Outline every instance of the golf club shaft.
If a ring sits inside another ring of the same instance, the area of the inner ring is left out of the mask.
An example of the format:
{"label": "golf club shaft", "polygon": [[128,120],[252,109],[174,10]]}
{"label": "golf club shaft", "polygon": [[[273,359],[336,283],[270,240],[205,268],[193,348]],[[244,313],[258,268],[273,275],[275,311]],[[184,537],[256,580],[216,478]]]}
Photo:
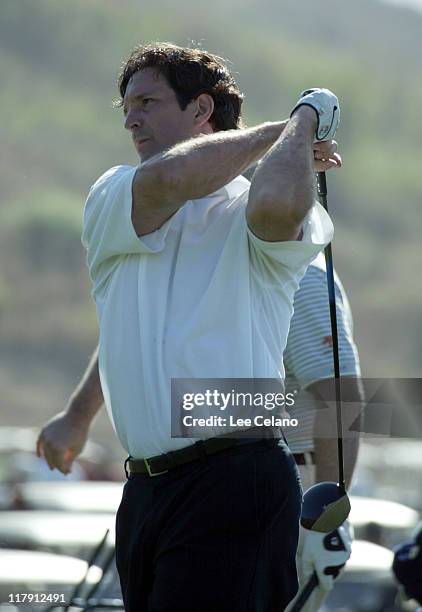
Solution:
{"label": "golf club shaft", "polygon": [[[335,385],[336,411],[337,423],[338,455],[339,486],[345,491],[344,467],[343,452],[343,439],[341,397],[340,371],[336,305],[335,294],[334,271],[331,244],[327,244],[324,251],[325,255],[330,314],[332,337]],[[303,608],[313,591],[318,585],[318,578],[316,572],[314,572],[304,587],[288,612],[299,612]],[[317,178],[318,195],[321,204],[328,213],[327,196],[327,188],[325,172],[319,172]]]}
{"label": "golf club shaft", "polygon": [[101,554],[105,547],[110,530],[107,529],[103,537],[97,546],[96,546],[87,562],[87,567],[84,575],[81,581],[76,586],[74,590],[69,599],[69,604],[65,608],[67,611],[71,605],[72,601],[78,597],[79,593],[84,585],[88,576],[90,569],[94,564]]}
{"label": "golf club shaft", "polygon": [[[326,246],[324,251],[325,255],[330,314],[332,335],[332,343],[334,366],[335,388],[337,428],[339,485],[345,492],[344,464],[343,453],[343,436],[342,417],[341,394],[339,354],[336,305],[334,275],[332,250],[331,243]],[[328,213],[327,196],[327,185],[325,172],[319,172],[317,181],[319,198],[322,205]]]}
{"label": "golf club shaft", "polygon": [[[91,588],[86,595],[85,598],[87,605],[97,591],[101,585],[113,560],[115,555],[115,551],[114,548],[109,551],[103,564],[101,568],[102,572],[102,577],[99,582],[93,584]],[[85,606],[82,612],[85,612],[86,608]]]}
{"label": "golf club shaft", "polygon": [[299,612],[303,607],[306,603],[313,591],[318,585],[318,578],[316,573],[314,572],[306,584],[300,592],[292,607],[289,610],[289,612]]}

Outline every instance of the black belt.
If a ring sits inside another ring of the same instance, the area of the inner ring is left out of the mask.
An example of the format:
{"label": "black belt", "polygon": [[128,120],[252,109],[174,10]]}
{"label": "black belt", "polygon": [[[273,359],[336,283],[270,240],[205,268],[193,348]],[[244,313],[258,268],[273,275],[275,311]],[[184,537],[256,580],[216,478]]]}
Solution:
{"label": "black belt", "polygon": [[252,437],[253,431],[248,429],[248,437],[240,438],[217,437],[205,440],[201,440],[190,446],[174,451],[144,459],[133,459],[129,457],[125,463],[130,474],[147,474],[152,477],[166,473],[170,470],[190,462],[204,459],[209,456],[234,447],[246,444],[261,442],[264,440],[278,440],[270,430],[270,435],[265,436],[261,431],[259,437]]}

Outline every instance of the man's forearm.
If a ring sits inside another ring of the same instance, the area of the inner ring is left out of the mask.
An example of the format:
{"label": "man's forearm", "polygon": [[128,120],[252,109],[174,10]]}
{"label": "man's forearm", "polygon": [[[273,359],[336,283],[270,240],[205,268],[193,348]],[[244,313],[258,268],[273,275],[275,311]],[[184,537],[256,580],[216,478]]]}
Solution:
{"label": "man's forearm", "polygon": [[146,171],[150,168],[155,170],[168,185],[174,198],[182,202],[203,197],[219,189],[259,160],[267,152],[280,136],[288,121],[281,122],[268,122],[251,128],[223,131],[199,136],[178,144],[167,151],[145,162],[140,168]]}
{"label": "man's forearm", "polygon": [[276,122],[240,130],[231,130],[198,136],[176,145],[167,151],[154,156],[140,165],[135,174],[132,185],[132,222],[136,233],[140,236],[151,233],[161,227],[165,221],[178,211],[186,201],[202,198],[221,188],[260,159],[279,137],[287,122]]}
{"label": "man's forearm", "polygon": [[[339,473],[338,472],[338,446],[337,439],[329,438],[316,438],[314,441],[314,448],[315,464],[316,468],[315,477],[316,482],[331,481],[338,482]],[[359,445],[359,438],[357,437],[344,439],[343,444],[344,470],[346,489],[350,486],[357,460]]]}
{"label": "man's forearm", "polygon": [[103,395],[100,381],[98,365],[98,347],[97,347],[83,376],[80,382],[73,392],[68,403],[67,412],[82,420],[86,420],[89,424],[93,419],[103,404]]}
{"label": "man's forearm", "polygon": [[247,210],[248,224],[257,236],[268,241],[290,240],[298,237],[303,220],[313,204],[315,197],[315,184],[313,147],[316,125],[316,115],[313,109],[303,105],[290,120],[280,137],[260,163],[252,179]]}
{"label": "man's forearm", "polygon": [[[334,379],[319,381],[307,388],[321,404],[316,413],[314,428],[314,447],[316,471],[316,481],[338,481],[338,456],[337,423],[334,392],[335,386]],[[349,376],[343,376],[341,380],[342,402],[343,446],[344,468],[346,487],[350,485],[357,460],[359,445],[359,431],[350,431],[350,426],[355,423],[361,413],[364,399],[363,391],[359,379]]]}

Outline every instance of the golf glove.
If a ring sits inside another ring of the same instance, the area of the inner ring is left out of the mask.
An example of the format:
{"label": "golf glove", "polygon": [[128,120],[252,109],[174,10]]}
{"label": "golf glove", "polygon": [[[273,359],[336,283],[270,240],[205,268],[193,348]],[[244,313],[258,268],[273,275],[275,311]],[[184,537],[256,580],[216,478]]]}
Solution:
{"label": "golf glove", "polygon": [[328,534],[306,530],[301,559],[303,576],[307,579],[316,571],[320,587],[325,590],[329,590],[333,587],[334,579],[338,576],[351,554],[351,547],[353,536],[353,528],[346,520],[339,528]]}
{"label": "golf glove", "polygon": [[301,93],[298,101],[291,114],[291,117],[300,106],[306,105],[312,107],[316,112],[318,121],[315,140],[320,141],[332,140],[338,127],[340,119],[340,110],[338,98],[330,90],[322,88],[314,88],[306,90]]}

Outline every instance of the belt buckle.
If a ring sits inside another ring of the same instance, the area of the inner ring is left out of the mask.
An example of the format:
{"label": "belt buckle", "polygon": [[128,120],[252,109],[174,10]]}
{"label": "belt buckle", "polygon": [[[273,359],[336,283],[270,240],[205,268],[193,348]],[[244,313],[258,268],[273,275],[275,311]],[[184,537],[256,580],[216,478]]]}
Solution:
{"label": "belt buckle", "polygon": [[144,458],[143,460],[146,467],[148,473],[150,477],[153,477],[158,476],[166,473],[169,471],[168,469],[160,472],[152,472],[147,458]]}

